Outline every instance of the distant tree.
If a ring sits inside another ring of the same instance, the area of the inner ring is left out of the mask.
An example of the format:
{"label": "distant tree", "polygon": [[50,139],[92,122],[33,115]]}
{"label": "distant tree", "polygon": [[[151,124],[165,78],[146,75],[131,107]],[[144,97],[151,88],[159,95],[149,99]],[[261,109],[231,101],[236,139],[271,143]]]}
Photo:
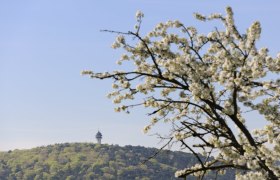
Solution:
{"label": "distant tree", "polygon": [[75,180],[75,176],[71,175],[69,176],[67,176],[66,180]]}
{"label": "distant tree", "polygon": [[[207,172],[212,171],[222,172],[230,168],[236,169],[236,179],[280,179],[280,168],[277,164],[280,157],[280,114],[279,110],[280,100],[280,81],[279,77],[280,67],[280,53],[276,58],[269,56],[267,48],[256,48],[256,41],[260,38],[261,26],[259,22],[254,22],[243,35],[239,32],[234,22],[232,9],[227,7],[225,16],[218,14],[212,14],[206,17],[196,12],[195,17],[200,21],[218,20],[224,25],[225,29],[216,28],[207,35],[199,34],[195,27],[188,27],[179,21],[168,21],[164,23],[160,23],[150,32],[144,36],[140,35],[140,27],[144,16],[142,12],[136,13],[137,23],[134,31],[122,32],[104,30],[118,35],[112,48],[123,48],[125,52],[117,64],[121,64],[126,61],[134,63],[134,69],[130,71],[117,71],[101,73],[95,73],[91,71],[83,71],[83,75],[88,75],[92,78],[103,79],[113,79],[113,92],[107,95],[113,99],[113,103],[122,105],[116,108],[116,112],[124,111],[129,112],[130,108],[140,106],[155,109],[150,113],[151,123],[143,129],[147,133],[157,122],[172,122],[172,130],[169,143],[180,142],[182,146],[192,152],[197,159],[198,164],[176,172],[176,177],[185,177],[189,175],[195,175],[202,179]],[[246,122],[259,120],[244,115],[253,111],[266,121],[266,125],[259,129],[252,131],[246,126]],[[214,158],[203,158],[199,153],[207,157],[213,156]],[[129,105],[127,100],[131,100],[135,103]],[[131,36],[131,40],[126,39]]]}

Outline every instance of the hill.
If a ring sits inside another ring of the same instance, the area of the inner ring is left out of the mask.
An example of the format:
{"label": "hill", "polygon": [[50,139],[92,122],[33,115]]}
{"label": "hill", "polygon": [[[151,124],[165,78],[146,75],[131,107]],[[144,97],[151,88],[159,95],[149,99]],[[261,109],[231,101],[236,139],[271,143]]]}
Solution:
{"label": "hill", "polygon": [[[184,168],[189,165],[193,164],[197,161],[192,155],[187,153],[164,150],[154,158],[144,163],[142,163],[150,157],[158,150],[154,148],[148,148],[137,146],[129,146],[121,147],[117,145],[104,145],[85,143],[67,143],[63,144],[58,144],[35,148],[28,150],[17,150],[6,152],[0,152],[0,180],[18,180],[16,179],[24,180],[40,180],[44,179],[55,180],[74,180],[111,179],[122,180],[139,179],[146,180],[150,179],[163,180],[169,180],[176,179],[173,174],[176,170]],[[218,179],[234,179],[233,173],[227,173],[226,176],[221,177]],[[207,179],[212,179],[209,175]]]}

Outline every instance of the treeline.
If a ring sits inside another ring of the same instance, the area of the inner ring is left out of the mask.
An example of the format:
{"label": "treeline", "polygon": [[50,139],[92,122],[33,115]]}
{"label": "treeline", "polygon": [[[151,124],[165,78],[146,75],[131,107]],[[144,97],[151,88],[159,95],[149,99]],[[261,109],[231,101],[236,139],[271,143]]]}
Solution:
{"label": "treeline", "polygon": [[[165,150],[158,154],[156,157],[146,161],[149,157],[153,156],[157,149],[153,148],[148,148],[137,146],[129,146],[121,147],[117,145],[102,145],[86,143],[65,143],[35,148],[28,150],[17,150],[6,152],[0,152],[0,180],[40,180],[44,179],[51,180],[86,180],[103,179],[124,180],[137,179],[146,180],[150,179],[165,180],[175,179],[174,174],[176,170],[184,168],[195,163],[196,159],[190,154],[179,152],[174,152]],[[225,179],[233,179],[232,173],[227,173]]]}

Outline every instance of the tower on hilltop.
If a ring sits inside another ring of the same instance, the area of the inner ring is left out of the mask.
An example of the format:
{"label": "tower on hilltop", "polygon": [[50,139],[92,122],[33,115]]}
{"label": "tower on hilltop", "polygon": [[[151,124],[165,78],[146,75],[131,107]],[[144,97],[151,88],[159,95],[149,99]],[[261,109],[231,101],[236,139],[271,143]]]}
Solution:
{"label": "tower on hilltop", "polygon": [[100,144],[101,144],[102,135],[100,131],[98,131],[96,135],[97,143]]}

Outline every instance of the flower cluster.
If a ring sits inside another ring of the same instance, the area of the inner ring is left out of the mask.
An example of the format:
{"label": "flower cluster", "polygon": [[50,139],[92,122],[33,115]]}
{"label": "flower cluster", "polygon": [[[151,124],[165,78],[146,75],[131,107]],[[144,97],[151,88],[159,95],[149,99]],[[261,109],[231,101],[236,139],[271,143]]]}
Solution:
{"label": "flower cluster", "polygon": [[[195,17],[202,21],[220,20],[224,25],[225,29],[211,31],[207,34],[201,34],[192,26],[188,27],[177,20],[160,23],[150,32],[142,37],[139,32],[143,13],[139,11],[136,13],[137,25],[136,32],[119,33],[111,48],[123,48],[125,52],[118,61],[120,65],[125,61],[133,62],[135,69],[128,71],[118,71],[102,73],[95,73],[91,71],[82,71],[84,75],[99,79],[114,79],[113,90],[108,97],[113,99],[113,103],[117,104],[116,112],[129,112],[128,109],[139,105],[153,111],[148,114],[152,117],[150,122],[143,130],[145,134],[159,122],[172,123],[172,132],[169,139],[182,143],[182,147],[194,153],[199,152],[208,156],[213,156],[213,161],[203,161],[200,155],[196,154],[199,164],[176,172],[176,177],[183,177],[189,175],[202,176],[212,170],[222,173],[229,168],[234,168],[238,170],[236,175],[236,179],[275,179],[280,178],[280,167],[276,165],[280,155],[280,80],[279,76],[280,70],[280,53],[275,57],[270,56],[267,48],[257,48],[256,43],[261,33],[261,26],[259,22],[255,22],[250,26],[245,34],[240,34],[235,25],[232,8],[227,7],[225,16],[216,13],[206,16],[196,13]],[[258,121],[258,119],[252,119],[244,114],[252,111],[263,116],[263,119],[267,122],[267,126],[251,132],[247,126],[246,121]],[[126,104],[130,100],[138,102],[131,105]],[[194,144],[188,145],[190,138]],[[132,41],[127,39],[132,36]]]}

